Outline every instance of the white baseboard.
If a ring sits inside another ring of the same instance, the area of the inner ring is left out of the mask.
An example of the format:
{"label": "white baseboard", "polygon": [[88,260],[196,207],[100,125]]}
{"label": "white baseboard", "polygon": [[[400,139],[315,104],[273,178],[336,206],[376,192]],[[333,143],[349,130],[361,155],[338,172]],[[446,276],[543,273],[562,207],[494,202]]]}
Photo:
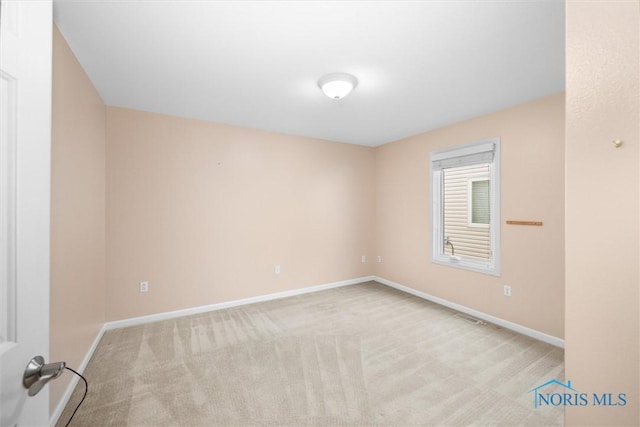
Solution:
{"label": "white baseboard", "polygon": [[444,306],[486,321],[491,323],[553,345],[564,349],[564,340],[524,326],[496,317],[444,299],[419,291],[397,283],[380,277],[375,276],[373,280],[385,285],[413,295],[418,297]]}
{"label": "white baseboard", "polygon": [[284,298],[328,289],[351,285],[368,281],[374,280],[374,276],[367,276],[359,278],[325,284],[269,294],[207,305],[161,313],[138,317],[108,322],[105,325],[106,330],[138,325],[152,322],[208,312],[218,310],[239,306],[261,302]]}
{"label": "white baseboard", "polygon": [[[54,427],[58,421],[70,398],[80,378],[74,374],[69,384],[50,417],[49,426]],[[92,357],[96,349],[106,330],[105,326],[103,324],[97,335],[81,363],[79,367],[73,367],[73,369],[80,373],[83,373]]]}

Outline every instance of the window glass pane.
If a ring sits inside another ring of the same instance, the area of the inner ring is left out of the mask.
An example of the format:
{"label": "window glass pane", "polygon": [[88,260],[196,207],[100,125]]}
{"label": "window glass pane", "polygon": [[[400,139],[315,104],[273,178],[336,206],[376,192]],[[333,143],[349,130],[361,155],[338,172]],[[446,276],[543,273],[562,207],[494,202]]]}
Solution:
{"label": "window glass pane", "polygon": [[[443,253],[467,258],[487,260],[491,259],[491,248],[490,227],[484,225],[490,223],[489,198],[489,162],[465,166],[442,169],[443,179],[443,210],[442,215],[444,236]],[[473,205],[474,196],[473,194],[474,182],[477,183],[477,210]],[[471,218],[473,214],[475,209],[475,218]]]}
{"label": "window glass pane", "polygon": [[490,224],[490,217],[489,184],[489,180],[475,180],[471,182],[471,216],[472,214],[471,223],[474,224]]}

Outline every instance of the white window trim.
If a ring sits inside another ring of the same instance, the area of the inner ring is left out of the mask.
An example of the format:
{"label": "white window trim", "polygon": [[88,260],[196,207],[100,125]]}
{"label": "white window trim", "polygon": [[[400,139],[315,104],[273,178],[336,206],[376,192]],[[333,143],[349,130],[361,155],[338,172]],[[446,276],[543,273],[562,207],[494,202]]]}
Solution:
{"label": "white window trim", "polygon": [[477,223],[473,223],[473,208],[472,204],[473,200],[473,194],[472,190],[473,182],[486,181],[488,180],[484,178],[472,178],[468,180],[467,186],[468,184],[467,195],[467,226],[474,228],[489,228],[491,224]]}
{"label": "white window trim", "polygon": [[[431,251],[431,261],[434,263],[471,271],[498,276],[501,274],[500,261],[501,256],[500,239],[500,193],[501,173],[500,168],[501,160],[500,137],[489,139],[461,145],[431,153],[430,163],[432,219],[431,224],[431,234],[432,238]],[[471,155],[478,156],[493,150],[493,158],[489,170],[491,200],[490,202],[491,220],[490,227],[492,255],[491,260],[487,261],[476,260],[457,256],[453,257],[444,253],[443,248],[444,239],[442,203],[442,192],[443,188],[442,171],[437,165],[448,159]]]}

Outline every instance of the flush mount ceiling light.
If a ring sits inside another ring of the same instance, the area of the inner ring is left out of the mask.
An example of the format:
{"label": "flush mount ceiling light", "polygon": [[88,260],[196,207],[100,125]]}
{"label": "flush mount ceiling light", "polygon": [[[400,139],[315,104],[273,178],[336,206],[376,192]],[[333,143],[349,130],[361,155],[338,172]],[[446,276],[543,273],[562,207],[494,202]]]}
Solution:
{"label": "flush mount ceiling light", "polygon": [[319,81],[318,84],[327,97],[338,100],[348,95],[357,85],[357,79],[352,75],[344,73],[334,73],[323,76]]}

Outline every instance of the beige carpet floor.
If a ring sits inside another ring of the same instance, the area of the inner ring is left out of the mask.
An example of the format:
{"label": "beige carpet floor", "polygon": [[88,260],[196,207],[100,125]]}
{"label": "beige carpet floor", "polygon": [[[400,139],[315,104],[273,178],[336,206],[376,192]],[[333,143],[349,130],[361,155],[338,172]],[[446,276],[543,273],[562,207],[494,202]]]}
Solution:
{"label": "beige carpet floor", "polygon": [[[71,426],[531,426],[554,426],[563,425],[563,408],[546,407],[534,409],[530,389],[553,378],[563,380],[563,350],[493,325],[476,325],[456,317],[454,311],[371,281],[366,283],[106,332],[84,374],[89,382],[89,393]],[[84,388],[81,381],[57,424],[64,427]]]}

